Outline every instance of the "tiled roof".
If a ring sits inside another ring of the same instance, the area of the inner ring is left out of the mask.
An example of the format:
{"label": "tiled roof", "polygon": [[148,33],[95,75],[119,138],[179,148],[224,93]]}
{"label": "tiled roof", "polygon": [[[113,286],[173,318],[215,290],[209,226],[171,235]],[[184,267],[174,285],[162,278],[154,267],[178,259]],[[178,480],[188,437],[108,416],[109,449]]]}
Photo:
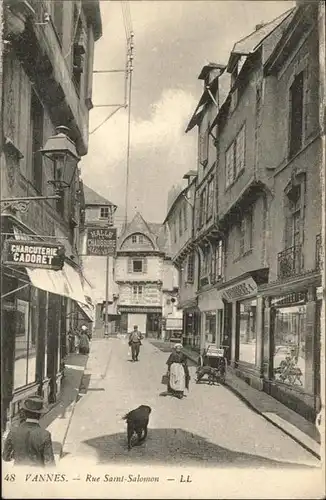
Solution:
{"label": "tiled roof", "polygon": [[163,229],[163,225],[160,223],[152,223],[145,221],[139,212],[137,212],[133,219],[127,226],[120,236],[118,244],[118,247],[121,247],[121,245],[126,238],[127,237],[136,232],[142,233],[148,236],[152,239],[154,244],[160,249],[158,250],[165,251],[165,237]]}
{"label": "tiled roof", "polygon": [[232,50],[232,53],[243,54],[249,54],[254,51],[269,34],[287,17],[293,12],[293,9],[287,11],[272,21],[264,25],[241,40],[236,42]]}
{"label": "tiled roof", "polygon": [[98,205],[102,206],[114,204],[112,202],[100,195],[92,189],[84,184],[83,186],[84,190],[85,204],[88,205]]}

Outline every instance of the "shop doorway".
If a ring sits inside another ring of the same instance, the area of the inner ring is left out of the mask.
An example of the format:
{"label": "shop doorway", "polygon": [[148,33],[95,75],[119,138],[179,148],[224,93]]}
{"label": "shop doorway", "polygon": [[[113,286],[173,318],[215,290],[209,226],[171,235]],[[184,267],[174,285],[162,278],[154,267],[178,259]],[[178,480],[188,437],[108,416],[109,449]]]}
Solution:
{"label": "shop doorway", "polygon": [[146,328],[147,332],[147,336],[152,338],[156,338],[158,339],[160,335],[161,325],[161,314],[157,313],[148,313],[147,316],[147,324]]}
{"label": "shop doorway", "polygon": [[231,360],[231,351],[232,345],[231,347],[232,339],[232,303],[226,302],[225,301],[224,308],[224,325],[223,338],[221,344],[224,347],[225,351],[225,356],[227,359],[228,364],[230,364]]}

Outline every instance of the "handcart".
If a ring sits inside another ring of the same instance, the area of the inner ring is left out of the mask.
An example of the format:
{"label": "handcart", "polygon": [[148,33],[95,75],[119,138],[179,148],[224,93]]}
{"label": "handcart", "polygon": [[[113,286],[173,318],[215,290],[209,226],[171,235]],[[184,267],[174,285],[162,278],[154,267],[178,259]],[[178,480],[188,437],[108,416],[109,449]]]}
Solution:
{"label": "handcart", "polygon": [[[218,381],[223,384],[225,383],[226,372],[227,366],[227,360],[224,354],[226,349],[222,348],[218,348],[214,345],[209,345],[204,351],[202,355],[199,356],[197,364],[196,375],[196,383],[198,383],[202,380],[207,379],[209,380],[213,372],[216,377]],[[210,370],[214,368],[214,371]]]}

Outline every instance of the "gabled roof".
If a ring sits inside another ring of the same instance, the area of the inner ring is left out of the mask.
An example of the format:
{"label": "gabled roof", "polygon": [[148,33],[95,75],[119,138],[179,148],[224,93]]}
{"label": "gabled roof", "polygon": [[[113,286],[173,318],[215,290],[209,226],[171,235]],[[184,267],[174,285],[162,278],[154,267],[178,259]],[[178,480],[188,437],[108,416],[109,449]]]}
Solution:
{"label": "gabled roof", "polygon": [[[211,97],[207,87],[206,87],[201,97],[191,118],[185,131],[186,133],[191,130],[194,126],[199,124],[205,109],[206,104],[211,101]],[[218,82],[219,78],[222,73],[222,69],[221,72],[217,77],[215,77],[209,85],[209,89],[212,94],[217,91],[218,87]]]}
{"label": "gabled roof", "polygon": [[146,236],[150,239],[156,251],[164,251],[164,248],[162,248],[162,243],[161,232],[162,224],[158,223],[150,223],[145,221],[145,220],[139,212],[137,212],[132,220],[126,227],[122,234],[120,236],[118,243],[118,250],[120,250],[124,242],[127,238],[133,234],[138,233],[144,234]]}
{"label": "gabled roof", "polygon": [[93,205],[98,206],[115,205],[112,202],[100,195],[92,189],[84,184],[83,186],[84,190],[85,205],[88,206]]}
{"label": "gabled roof", "polygon": [[223,71],[225,70],[225,65],[218,64],[214,63],[208,63],[207,65],[203,66],[203,67],[198,77],[198,79],[205,80],[205,79],[210,72],[215,69],[219,69]]}
{"label": "gabled roof", "polygon": [[184,174],[183,179],[188,179],[192,177],[194,177],[198,175],[198,172],[195,170],[190,170]]}
{"label": "gabled roof", "polygon": [[227,67],[227,71],[232,71],[233,64],[238,57],[242,55],[248,55],[256,51],[263,41],[268,36],[289,16],[294,12],[295,8],[292,8],[276,18],[270,22],[263,25],[258,29],[253,32],[235,43],[230,55]]}

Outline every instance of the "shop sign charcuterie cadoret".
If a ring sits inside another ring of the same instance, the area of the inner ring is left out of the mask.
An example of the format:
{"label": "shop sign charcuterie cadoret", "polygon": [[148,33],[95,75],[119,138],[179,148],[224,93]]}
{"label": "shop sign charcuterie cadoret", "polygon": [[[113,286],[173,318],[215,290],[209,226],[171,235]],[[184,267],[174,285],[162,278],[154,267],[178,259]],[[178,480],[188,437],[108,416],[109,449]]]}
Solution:
{"label": "shop sign charcuterie cadoret", "polygon": [[3,264],[13,266],[19,266],[57,270],[62,270],[64,263],[65,249],[63,245],[42,242],[13,240],[8,239],[5,243],[3,258]]}

